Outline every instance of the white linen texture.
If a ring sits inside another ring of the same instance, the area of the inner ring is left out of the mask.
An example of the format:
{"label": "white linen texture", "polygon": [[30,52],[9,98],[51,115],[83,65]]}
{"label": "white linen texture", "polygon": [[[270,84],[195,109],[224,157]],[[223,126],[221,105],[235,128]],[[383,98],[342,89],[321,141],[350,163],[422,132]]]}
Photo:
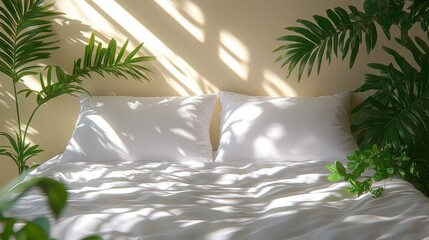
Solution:
{"label": "white linen texture", "polygon": [[69,161],[75,161],[85,159],[104,161],[118,160],[137,161],[198,161],[202,162],[213,161],[209,130],[215,101],[217,97],[216,94],[206,94],[193,96],[155,97],[104,96],[94,96],[82,95],[80,99],[80,112],[75,129],[63,155]]}
{"label": "white linen texture", "polygon": [[[92,234],[98,234],[107,240],[266,240],[338,240],[351,239],[355,240],[382,239],[426,239],[429,235],[429,200],[409,183],[397,178],[387,180],[386,189],[381,198],[374,199],[370,194],[365,194],[358,198],[345,192],[346,182],[330,182],[326,179],[329,172],[325,169],[326,161],[274,162],[260,162],[256,163],[232,162],[187,163],[183,162],[119,162],[115,161],[105,162],[87,160],[80,162],[65,162],[59,157],[46,162],[32,173],[28,177],[47,176],[63,182],[68,187],[69,199],[66,207],[58,221],[50,218],[52,226],[52,237],[63,240],[77,240]],[[33,219],[38,216],[51,216],[46,200],[41,191],[35,189],[22,198],[7,215]],[[386,184],[380,181],[377,186]]]}
{"label": "white linen texture", "polygon": [[107,240],[272,240],[340,240],[352,238],[360,240],[375,239],[426,239],[429,235],[429,200],[405,180],[395,178],[374,185],[385,185],[386,189],[381,198],[375,199],[368,193],[357,198],[345,192],[346,182],[331,182],[326,179],[330,172],[325,168],[327,163],[344,157],[356,147],[348,126],[348,108],[350,92],[315,98],[291,98],[253,97],[227,92],[219,92],[222,106],[221,143],[216,161],[212,161],[212,150],[209,137],[209,126],[217,94],[188,97],[81,97],[81,112],[74,132],[65,152],[47,161],[30,173],[23,181],[38,177],[50,177],[65,184],[68,190],[67,206],[58,220],[53,218],[41,189],[31,189],[4,215],[31,219],[47,215],[51,224],[52,237],[64,240],[75,240],[96,234]]}
{"label": "white linen texture", "polygon": [[349,128],[349,108],[351,93],[347,92],[317,97],[283,97],[251,96],[225,91],[220,91],[219,95],[222,108],[220,126],[220,143],[215,161],[227,162],[232,161],[246,161],[250,162],[287,160],[288,161],[300,161],[316,159],[336,159],[340,160],[345,159],[348,154],[357,149],[357,146]]}

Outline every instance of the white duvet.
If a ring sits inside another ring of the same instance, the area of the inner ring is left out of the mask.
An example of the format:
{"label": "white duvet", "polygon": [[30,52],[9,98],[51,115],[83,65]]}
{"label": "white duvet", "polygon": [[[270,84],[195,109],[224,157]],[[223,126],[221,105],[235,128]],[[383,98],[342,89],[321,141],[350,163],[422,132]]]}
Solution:
{"label": "white duvet", "polygon": [[[66,209],[58,221],[52,220],[53,228],[52,236],[59,239],[78,239],[91,234],[98,234],[107,239],[142,239],[201,240],[246,239],[265,240],[290,239],[429,239],[429,200],[407,183],[399,179],[388,180],[386,184],[386,190],[381,198],[375,199],[368,194],[357,198],[344,192],[345,183],[334,183],[326,180],[329,171],[325,169],[326,161],[318,161],[270,163],[217,163],[195,164],[124,162],[88,162],[62,163],[58,157],[47,162],[29,176],[50,176],[66,184],[69,191],[69,198]],[[10,214],[32,218],[50,213],[45,205],[45,199],[36,191],[32,191],[16,205]]]}

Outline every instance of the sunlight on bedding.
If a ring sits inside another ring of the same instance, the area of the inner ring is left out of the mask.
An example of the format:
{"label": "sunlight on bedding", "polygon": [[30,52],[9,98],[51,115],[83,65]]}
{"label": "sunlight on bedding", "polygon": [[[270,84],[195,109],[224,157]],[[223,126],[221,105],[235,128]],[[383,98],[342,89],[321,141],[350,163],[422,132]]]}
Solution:
{"label": "sunlight on bedding", "polygon": [[195,225],[206,222],[207,221],[201,220],[178,220],[177,223],[180,223],[180,227],[182,228],[193,227],[191,226]]}
{"label": "sunlight on bedding", "polygon": [[195,141],[196,140],[196,136],[195,136],[189,132],[183,129],[175,128],[171,128],[173,129],[169,129],[170,132],[174,134],[178,135],[186,139],[191,141]]}
{"label": "sunlight on bedding", "polygon": [[277,148],[276,142],[281,139],[287,134],[285,128],[280,124],[276,123],[272,123],[271,125],[266,126],[266,129],[262,131],[264,135],[256,137],[253,143],[255,145],[255,149],[254,155],[259,158],[277,158],[281,157],[281,155]]}
{"label": "sunlight on bedding", "polygon": [[233,120],[229,126],[230,127],[231,135],[237,136],[235,137],[237,138],[233,140],[239,143],[240,143],[247,140],[246,139],[250,136],[247,136],[253,126],[252,122],[258,119],[263,113],[262,109],[256,106],[250,105],[244,105],[243,107],[238,110],[237,110],[233,113],[241,117]]}
{"label": "sunlight on bedding", "polygon": [[163,9],[176,21],[187,31],[196,39],[201,43],[204,43],[205,39],[205,34],[203,28],[205,24],[205,18],[203,13],[201,9],[193,2],[189,0],[181,1],[173,0],[175,1],[155,0],[155,4],[156,3]]}
{"label": "sunlight on bedding", "polygon": [[231,238],[233,234],[234,233],[240,230],[242,228],[236,227],[229,227],[221,229],[220,229],[216,231],[209,233],[205,239],[208,240],[218,240],[231,239]]}
{"label": "sunlight on bedding", "polygon": [[[264,175],[271,176],[277,173],[286,167],[284,165],[280,165],[278,166],[263,167],[254,170],[250,173],[249,174],[252,178],[256,178]],[[244,169],[248,167],[251,167],[251,164],[249,164],[242,168]]]}
{"label": "sunlight on bedding", "polygon": [[[386,196],[381,200],[374,199],[370,196],[364,195],[358,199],[344,195],[344,184],[329,183],[324,172],[326,161],[287,162],[267,163],[210,163],[192,164],[130,161],[117,163],[111,162],[96,163],[86,162],[63,162],[58,158],[48,162],[38,169],[37,175],[49,175],[68,184],[71,201],[59,221],[53,221],[53,236],[62,239],[72,236],[78,238],[93,233],[102,233],[108,239],[160,236],[165,239],[253,239],[265,239],[264,236],[274,236],[270,239],[343,239],[351,234],[359,234],[364,239],[373,239],[396,231],[396,236],[410,236],[400,230],[428,223],[427,217],[423,216],[421,205],[428,200],[421,198],[413,192],[391,195],[403,187],[403,181],[394,178],[386,191]],[[16,205],[14,212],[17,217],[21,213],[28,217],[36,216],[46,211],[44,200],[33,192]],[[366,235],[364,229],[376,228],[377,232]],[[417,228],[415,232],[424,233],[424,228]],[[413,201],[415,205],[410,205],[407,200]],[[32,201],[31,206],[25,203]]]}
{"label": "sunlight on bedding", "polygon": [[[98,179],[103,179],[108,171],[104,168],[99,167],[96,165],[94,166],[86,167],[84,165],[79,173],[73,172],[60,172],[56,174],[59,178],[63,178],[66,179],[71,182],[77,181],[79,182],[84,181],[88,181]],[[81,190],[85,191],[92,190],[100,190],[104,188],[102,186],[94,188],[90,188],[85,186]],[[106,184],[108,185],[104,187],[108,187],[110,185]],[[81,166],[78,163],[77,166]]]}
{"label": "sunlight on bedding", "polygon": [[240,180],[240,176],[235,174],[225,174],[221,176],[220,176],[215,183],[217,184],[224,185],[228,185],[232,184],[237,181]]}
{"label": "sunlight on bedding", "polygon": [[121,139],[121,138],[107,121],[100,116],[96,115],[90,115],[86,117],[95,124],[92,127],[94,131],[104,131],[99,135],[102,136],[106,136],[106,138],[100,139],[99,140],[101,145],[106,149],[110,149],[117,153],[118,155],[123,157],[125,158],[129,156],[130,154],[129,150],[127,148]]}
{"label": "sunlight on bedding", "polygon": [[327,193],[323,194],[300,194],[292,196],[280,198],[278,198],[270,202],[270,204],[266,207],[266,211],[279,208],[290,207],[295,206],[301,204],[309,206],[308,202],[309,204],[314,203],[312,204],[316,206],[318,202],[319,202],[325,199],[330,194]]}
{"label": "sunlight on bedding", "polygon": [[139,108],[140,105],[141,107],[142,103],[138,101],[133,101],[135,102],[128,102],[127,104],[130,109],[135,110]]}
{"label": "sunlight on bedding", "polygon": [[81,154],[85,153],[84,152],[82,148],[80,146],[76,141],[74,138],[71,138],[68,143],[67,147],[66,148],[67,151],[73,152]]}
{"label": "sunlight on bedding", "polygon": [[352,222],[357,224],[362,223],[374,223],[382,221],[389,221],[394,219],[396,217],[384,217],[372,215],[353,215],[355,216],[350,216],[345,218],[344,221],[347,222]]}
{"label": "sunlight on bedding", "polygon": [[105,194],[106,195],[111,195],[111,197],[114,197],[114,195],[120,196],[124,194],[130,194],[135,193],[141,190],[140,188],[134,187],[136,188],[130,187],[128,188],[116,188],[101,190],[99,190],[96,192],[88,194],[86,196],[87,199],[91,199],[95,198],[99,195],[101,194],[101,195]]}

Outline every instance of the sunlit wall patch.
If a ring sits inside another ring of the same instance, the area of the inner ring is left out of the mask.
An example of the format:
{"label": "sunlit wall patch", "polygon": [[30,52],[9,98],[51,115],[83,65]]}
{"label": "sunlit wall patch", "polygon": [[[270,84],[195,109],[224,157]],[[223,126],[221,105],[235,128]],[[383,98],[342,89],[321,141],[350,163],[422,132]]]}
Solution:
{"label": "sunlit wall patch", "polygon": [[[115,34],[115,39],[124,40],[122,34],[118,34],[118,29],[96,9],[94,8],[93,4],[105,4],[109,2],[105,0],[101,1],[93,0],[95,1],[79,0],[72,1],[60,1],[55,4],[55,6],[59,11],[67,13],[67,18],[76,19],[82,20],[84,23],[89,25],[96,30],[105,33]],[[64,25],[64,20],[57,21],[60,25]],[[90,33],[81,33],[89,37]]]}
{"label": "sunlit wall patch", "polygon": [[[133,39],[139,42],[144,42],[144,48],[148,50],[153,55],[157,57],[157,62],[161,64],[171,75],[173,80],[179,84],[170,84],[174,89],[184,93],[181,95],[201,94],[205,92],[205,88],[210,87],[211,89],[215,88],[210,84],[208,80],[201,76],[201,74],[180,56],[173,51],[160,39],[145,26],[120,5],[116,1],[96,0],[95,2],[99,8],[111,17],[111,21],[114,21],[121,26],[125,26],[122,33],[116,33],[116,35],[123,35],[132,36]],[[134,46],[131,40],[130,47]],[[179,85],[179,90],[174,87]],[[186,88],[180,88],[180,86],[186,86]]]}
{"label": "sunlit wall patch", "polygon": [[220,30],[220,40],[218,52],[219,50],[219,57],[225,64],[228,67],[237,75],[243,80],[247,81],[249,77],[249,66],[250,56],[248,48],[243,44],[244,43],[231,33],[225,30]]}
{"label": "sunlit wall patch", "polygon": [[263,72],[263,79],[262,86],[264,90],[268,95],[273,96],[286,96],[293,97],[298,96],[296,92],[286,81],[271,70],[269,69],[264,69]]}
{"label": "sunlit wall patch", "polygon": [[164,10],[190,34],[201,43],[204,43],[205,39],[204,27],[205,25],[205,18],[201,8],[192,1],[188,0],[181,1],[173,0],[169,1],[161,0],[155,0],[155,4],[156,3]]}
{"label": "sunlit wall patch", "polygon": [[[10,97],[11,96],[13,96],[10,92],[6,91],[2,84],[0,82],[0,90],[1,88],[0,95],[0,104],[3,105],[4,108],[9,109],[11,108],[9,104],[5,101],[2,99],[6,97],[6,95]],[[14,99],[13,97],[12,99]]]}

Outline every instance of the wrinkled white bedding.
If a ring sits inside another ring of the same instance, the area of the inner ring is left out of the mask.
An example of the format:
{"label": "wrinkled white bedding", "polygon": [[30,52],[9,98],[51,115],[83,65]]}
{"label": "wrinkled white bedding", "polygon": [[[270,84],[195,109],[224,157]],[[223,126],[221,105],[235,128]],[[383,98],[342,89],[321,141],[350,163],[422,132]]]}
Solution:
{"label": "wrinkled white bedding", "polygon": [[[376,199],[367,194],[357,198],[344,192],[345,183],[335,183],[327,181],[328,170],[325,169],[326,161],[287,162],[279,163],[216,163],[194,164],[169,163],[115,162],[90,162],[62,163],[59,157],[47,162],[29,176],[50,176],[65,183],[70,193],[67,207],[58,221],[53,221],[53,236],[59,239],[77,239],[92,234],[99,234],[108,239],[203,239],[207,240],[238,239],[274,240],[283,239],[429,239],[429,200],[417,191],[409,184],[399,179],[388,180],[383,197]],[[45,205],[45,199],[39,195],[38,191],[32,191],[14,207],[10,214],[32,218],[49,212]]]}

